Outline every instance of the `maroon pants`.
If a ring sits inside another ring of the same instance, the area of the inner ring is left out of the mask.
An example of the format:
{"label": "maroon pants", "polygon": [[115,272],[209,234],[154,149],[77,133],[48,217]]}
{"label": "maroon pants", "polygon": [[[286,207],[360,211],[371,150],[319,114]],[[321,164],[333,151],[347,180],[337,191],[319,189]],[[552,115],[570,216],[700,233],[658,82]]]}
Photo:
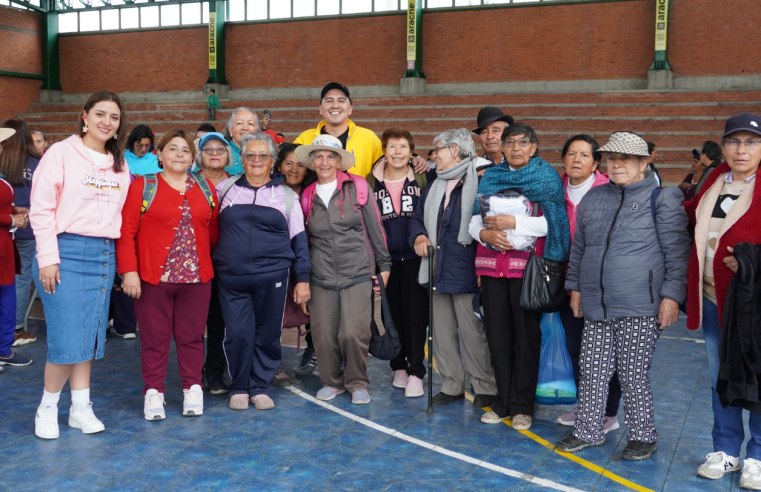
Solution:
{"label": "maroon pants", "polygon": [[165,393],[165,382],[172,336],[174,335],[180,375],[182,380],[182,389],[188,389],[195,384],[201,384],[204,359],[204,333],[211,293],[211,282],[191,284],[161,283],[157,286],[141,281],[141,297],[135,301],[135,308],[140,330],[142,369],[142,375],[145,383],[144,394],[149,389],[155,389],[161,393]]}

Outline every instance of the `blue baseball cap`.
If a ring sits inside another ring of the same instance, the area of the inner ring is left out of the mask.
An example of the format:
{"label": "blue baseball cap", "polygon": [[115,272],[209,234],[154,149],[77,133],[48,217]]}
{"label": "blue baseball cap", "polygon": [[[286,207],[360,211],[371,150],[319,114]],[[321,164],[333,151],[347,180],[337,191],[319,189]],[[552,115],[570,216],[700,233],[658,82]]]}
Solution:
{"label": "blue baseball cap", "polygon": [[228,146],[228,142],[224,138],[223,134],[216,132],[209,132],[204,134],[201,139],[199,143],[199,150],[203,149],[204,145],[211,140],[218,140]]}

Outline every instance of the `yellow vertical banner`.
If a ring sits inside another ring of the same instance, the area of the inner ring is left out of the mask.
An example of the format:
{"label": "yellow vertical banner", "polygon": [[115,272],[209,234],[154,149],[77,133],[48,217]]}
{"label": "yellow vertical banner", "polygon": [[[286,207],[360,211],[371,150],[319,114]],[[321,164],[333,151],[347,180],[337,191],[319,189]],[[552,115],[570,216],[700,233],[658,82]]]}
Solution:
{"label": "yellow vertical banner", "polygon": [[210,12],[209,15],[209,69],[214,71],[217,67],[217,56],[216,52],[217,46],[216,32],[217,28],[216,21],[216,12]]}
{"label": "yellow vertical banner", "polygon": [[655,47],[655,51],[666,51],[667,47],[668,8],[670,0],[657,0],[656,14]]}
{"label": "yellow vertical banner", "polygon": [[417,43],[417,35],[418,31],[417,26],[416,2],[414,0],[408,1],[407,20],[407,70],[415,70],[416,51]]}

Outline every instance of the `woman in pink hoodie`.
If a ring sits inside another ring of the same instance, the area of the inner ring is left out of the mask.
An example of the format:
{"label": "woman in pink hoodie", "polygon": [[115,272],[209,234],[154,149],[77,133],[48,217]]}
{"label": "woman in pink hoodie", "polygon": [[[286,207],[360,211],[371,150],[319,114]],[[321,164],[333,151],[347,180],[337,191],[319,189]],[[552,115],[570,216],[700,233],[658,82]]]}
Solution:
{"label": "woman in pink hoodie", "polygon": [[32,270],[37,290],[41,296],[46,319],[48,348],[43,397],[35,417],[35,435],[46,440],[59,437],[57,404],[64,384],[69,380],[71,391],[71,405],[68,424],[86,434],[101,432],[106,428],[93,414],[89,393],[92,360],[103,358],[110,294],[116,269],[114,239],[120,236],[121,212],[130,182],[129,170],[122,157],[127,133],[122,102],[114,92],[101,91],[90,96],[83,107],[78,133],[50,147],[39,164],[32,186],[30,220],[33,226],[37,243],[37,253]]}
{"label": "woman in pink hoodie", "polygon": [[[562,177],[566,192],[566,206],[570,227],[571,240],[573,240],[576,229],[576,216],[578,205],[589,190],[595,187],[609,182],[609,178],[598,170],[601,158],[598,143],[589,135],[577,135],[570,138],[564,145],[561,156],[563,160],[565,173]],[[584,319],[575,317],[570,307],[570,296],[567,296],[565,304],[560,313],[566,337],[566,343],[573,367],[577,388],[579,383],[579,363],[582,335],[584,327]],[[619,428],[617,417],[621,396],[621,387],[615,373],[609,384],[609,392],[603,429],[605,433]],[[574,426],[579,405],[575,405],[570,411],[558,417],[557,422],[562,425]]]}

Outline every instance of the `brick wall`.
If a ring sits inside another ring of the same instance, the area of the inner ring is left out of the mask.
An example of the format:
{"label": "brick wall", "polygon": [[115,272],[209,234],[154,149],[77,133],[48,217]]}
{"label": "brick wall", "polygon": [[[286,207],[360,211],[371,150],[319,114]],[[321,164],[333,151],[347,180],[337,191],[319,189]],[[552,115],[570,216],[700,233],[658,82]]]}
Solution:
{"label": "brick wall", "polygon": [[208,31],[204,28],[194,28],[78,36],[61,36],[60,43],[61,83],[65,93],[90,93],[100,90],[110,90],[116,92],[166,91],[200,90],[208,78],[208,59],[206,53]]}
{"label": "brick wall", "polygon": [[[15,72],[40,75],[42,71],[42,57],[41,16],[35,12],[23,11],[13,8],[0,6],[0,71]],[[38,101],[40,82],[39,80],[0,76],[0,121],[13,117],[16,112],[29,112],[32,102]]]}

